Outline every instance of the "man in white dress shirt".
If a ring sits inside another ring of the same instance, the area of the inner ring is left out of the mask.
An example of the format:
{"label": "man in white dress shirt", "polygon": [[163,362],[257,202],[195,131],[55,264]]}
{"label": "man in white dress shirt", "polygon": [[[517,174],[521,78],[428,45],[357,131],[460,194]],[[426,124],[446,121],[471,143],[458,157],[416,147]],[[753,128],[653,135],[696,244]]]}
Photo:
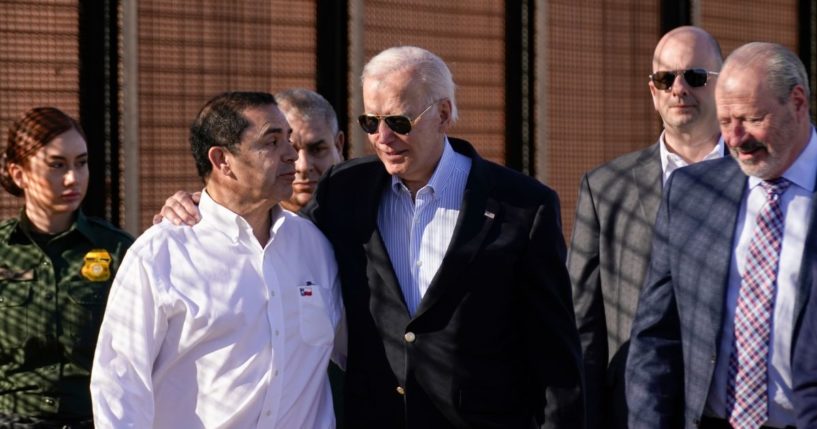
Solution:
{"label": "man in white dress shirt", "polygon": [[91,382],[95,421],[98,427],[175,428],[334,428],[331,393],[325,369],[331,356],[342,361],[342,347],[334,347],[342,331],[342,309],[336,265],[330,245],[312,223],[278,207],[291,193],[296,153],[289,141],[290,127],[270,94],[237,92],[218,95],[204,106],[191,128],[191,144],[199,175],[206,181],[200,204],[202,221],[194,226],[177,227],[167,222],[151,227],[139,238],[125,258],[114,283],[99,336]]}

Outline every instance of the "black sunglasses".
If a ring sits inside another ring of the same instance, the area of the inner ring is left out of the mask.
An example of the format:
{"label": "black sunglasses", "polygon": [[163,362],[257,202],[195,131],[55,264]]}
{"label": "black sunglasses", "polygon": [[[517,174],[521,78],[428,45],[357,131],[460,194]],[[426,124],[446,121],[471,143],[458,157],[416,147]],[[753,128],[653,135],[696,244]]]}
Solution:
{"label": "black sunglasses", "polygon": [[369,134],[374,134],[378,132],[379,124],[382,119],[392,131],[398,134],[405,135],[409,134],[412,128],[422,116],[426,112],[440,100],[430,104],[418,115],[412,120],[404,115],[379,115],[363,114],[358,117],[358,121],[362,129]]}
{"label": "black sunglasses", "polygon": [[704,86],[707,84],[709,75],[717,76],[718,72],[709,71],[699,68],[695,68],[691,69],[670,71],[658,71],[651,74],[648,76],[658,90],[665,90],[670,88],[673,84],[677,76],[682,75],[689,86],[694,88]]}

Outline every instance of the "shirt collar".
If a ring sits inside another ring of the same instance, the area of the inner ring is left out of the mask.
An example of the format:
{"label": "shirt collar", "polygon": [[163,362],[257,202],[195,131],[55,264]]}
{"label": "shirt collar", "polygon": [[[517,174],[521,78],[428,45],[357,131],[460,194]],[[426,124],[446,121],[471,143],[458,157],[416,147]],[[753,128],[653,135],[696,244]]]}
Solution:
{"label": "shirt collar", "polygon": [[[448,140],[447,135],[444,138],[444,146],[442,155],[431,177],[426,185],[420,189],[428,188],[432,198],[436,199],[438,193],[443,191],[447,186],[449,182],[448,178],[450,178],[456,165],[455,158],[455,153]],[[399,195],[402,192],[407,192],[408,190],[397,175],[392,175],[391,188],[394,193]]]}
{"label": "shirt collar", "polygon": [[81,209],[77,211],[77,217],[72,227],[68,229],[76,228],[83,235],[90,240],[94,233],[91,227],[90,223],[88,219],[84,214],[84,213]]}
{"label": "shirt collar", "polygon": [[[666,173],[668,169],[672,170],[689,165],[686,161],[678,155],[670,151],[665,140],[665,131],[663,131],[660,136],[659,141],[659,149],[662,168],[662,172]],[[724,150],[725,144],[722,136],[719,135],[718,142],[711,152],[706,155],[702,160],[718,159],[724,155]]]}
{"label": "shirt collar", "polygon": [[[815,192],[815,175],[814,166],[817,165],[817,138],[813,125],[809,142],[795,161],[783,174],[782,176],[794,184],[810,192]],[[749,176],[749,186],[751,190],[761,182],[760,178],[753,176]]]}
{"label": "shirt collar", "polygon": [[[224,234],[234,242],[238,242],[242,236],[247,237],[253,237],[253,233],[252,228],[244,218],[232,211],[214,201],[209,195],[205,187],[201,194],[201,199],[199,205],[199,209],[202,216],[202,220],[199,224],[209,224]],[[272,219],[270,233],[270,241],[276,232],[284,221],[283,211],[279,205],[275,205],[270,214]]]}
{"label": "shirt collar", "polygon": [[[76,231],[85,237],[87,240],[92,241],[93,231],[87,218],[81,209],[77,209],[76,213],[76,217],[69,227],[69,228],[64,231],[53,236],[54,239],[66,236],[74,231]],[[19,219],[16,229],[23,233],[30,241],[33,227],[25,212],[25,207],[23,207],[20,212]],[[5,241],[8,241],[8,236],[1,238]]]}

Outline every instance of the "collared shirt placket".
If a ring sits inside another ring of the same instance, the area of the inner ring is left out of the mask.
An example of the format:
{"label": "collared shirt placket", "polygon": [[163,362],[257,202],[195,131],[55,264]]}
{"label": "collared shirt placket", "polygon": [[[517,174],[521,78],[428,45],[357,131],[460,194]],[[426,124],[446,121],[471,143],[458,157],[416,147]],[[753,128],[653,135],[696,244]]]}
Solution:
{"label": "collared shirt placket", "polygon": [[420,189],[417,193],[412,209],[412,214],[410,260],[412,272],[412,285],[417,297],[414,307],[411,314],[414,315],[424,294],[424,290],[427,285],[421,285],[421,273],[423,262],[420,258],[421,254],[421,248],[425,229],[427,222],[423,222],[423,215],[431,200],[431,188],[426,186]]}
{"label": "collared shirt placket", "polygon": [[[273,268],[277,264],[273,261],[276,256],[272,244],[275,239],[274,235],[267,244],[257,255],[253,264],[261,282],[259,286],[263,288],[266,300],[266,313],[269,326],[270,368],[267,373],[265,383],[268,387],[262,403],[262,407],[257,426],[259,428],[274,427],[279,417],[280,400],[282,396],[282,375],[280,371],[282,364],[280,357],[287,354],[285,339],[286,335],[283,317],[284,313],[282,306],[282,292],[279,287],[280,282]],[[253,248],[259,248],[257,241],[253,240]]]}

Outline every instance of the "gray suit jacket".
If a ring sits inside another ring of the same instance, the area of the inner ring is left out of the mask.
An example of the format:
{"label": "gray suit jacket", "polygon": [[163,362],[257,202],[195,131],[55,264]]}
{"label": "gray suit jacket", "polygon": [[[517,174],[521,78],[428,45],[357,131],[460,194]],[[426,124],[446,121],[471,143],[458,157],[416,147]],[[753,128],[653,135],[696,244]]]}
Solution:
{"label": "gray suit jacket", "polygon": [[[633,327],[626,372],[627,398],[630,428],[695,428],[699,424],[706,402],[715,366],[723,321],[723,311],[732,251],[735,226],[747,181],[746,177],[732,157],[699,163],[679,170],[669,179],[657,218],[650,268],[639,303]],[[813,278],[804,274],[815,269],[817,257],[814,253],[815,234],[811,233],[807,239],[795,307],[795,338]],[[810,229],[816,227],[812,218]]]}
{"label": "gray suit jacket", "polygon": [[624,392],[623,377],[629,337],[639,295],[649,263],[654,221],[660,204],[662,185],[662,173],[659,144],[656,143],[642,150],[623,155],[585,174],[581,183],[568,261],[568,268],[573,288],[573,300],[584,360],[588,417],[588,428],[626,427],[626,407],[623,400]]}

